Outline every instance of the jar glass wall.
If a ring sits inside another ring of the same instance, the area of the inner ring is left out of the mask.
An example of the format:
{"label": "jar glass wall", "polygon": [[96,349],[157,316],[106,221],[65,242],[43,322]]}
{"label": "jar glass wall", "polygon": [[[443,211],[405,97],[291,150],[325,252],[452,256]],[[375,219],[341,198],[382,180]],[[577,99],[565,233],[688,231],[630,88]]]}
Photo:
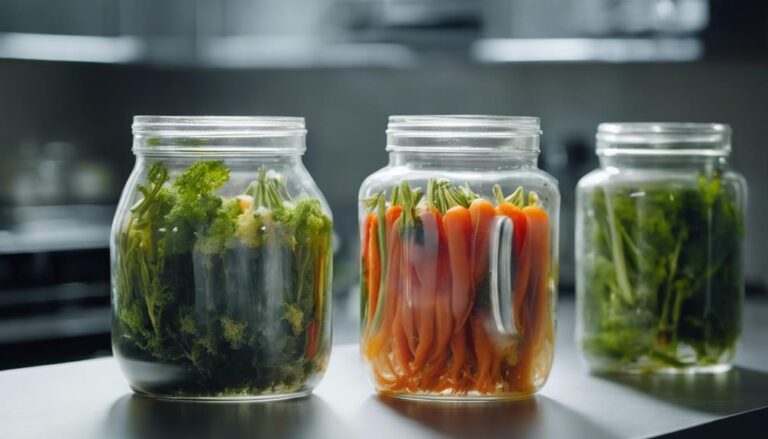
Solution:
{"label": "jar glass wall", "polygon": [[133,127],[136,165],[125,187],[114,219],[111,240],[113,324],[113,351],[132,388],[139,393],[176,398],[227,399],[275,399],[304,395],[313,389],[327,366],[331,337],[331,214],[323,197],[301,162],[306,132],[302,118],[136,116]]}
{"label": "jar glass wall", "polygon": [[729,166],[730,128],[716,124],[674,124],[627,123],[600,125],[597,136],[601,167],[582,178],[577,187],[576,259],[577,265],[577,343],[589,369],[602,372],[671,372],[724,371],[730,367],[741,328],[741,310],[743,298],[742,250],[746,193],[746,184],[742,176]]}
{"label": "jar glass wall", "polygon": [[554,324],[558,262],[558,226],[560,197],[555,179],[536,167],[539,148],[540,126],[537,118],[476,116],[392,116],[389,123],[388,138],[389,164],[366,179],[360,188],[361,278],[361,355],[377,392],[393,396],[424,399],[509,399],[530,396],[545,384],[554,354]]}

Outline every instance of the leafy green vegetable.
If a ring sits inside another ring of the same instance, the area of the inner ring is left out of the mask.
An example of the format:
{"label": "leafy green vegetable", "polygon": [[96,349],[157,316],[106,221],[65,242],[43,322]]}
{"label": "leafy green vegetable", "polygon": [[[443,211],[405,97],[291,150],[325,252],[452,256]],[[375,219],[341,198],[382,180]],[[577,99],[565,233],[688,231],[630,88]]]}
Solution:
{"label": "leafy green vegetable", "polygon": [[322,212],[319,200],[303,199],[294,203],[286,189],[284,181],[261,170],[259,177],[240,197],[225,199],[215,193],[229,181],[229,170],[221,161],[200,161],[172,179],[162,162],[151,164],[145,183],[136,189],[142,195],[116,235],[114,282],[114,349],[120,357],[131,360],[122,363],[135,388],[154,394],[185,396],[236,396],[297,391],[326,366],[328,350],[330,273],[332,220]]}
{"label": "leafy green vegetable", "polygon": [[731,360],[740,332],[740,310],[743,292],[741,252],[743,221],[737,189],[717,172],[707,176],[702,175],[694,185],[676,182],[615,183],[594,188],[580,202],[584,211],[581,231],[582,247],[580,265],[580,310],[584,333],[580,339],[585,353],[601,369],[627,369],[648,370],[722,364]]}

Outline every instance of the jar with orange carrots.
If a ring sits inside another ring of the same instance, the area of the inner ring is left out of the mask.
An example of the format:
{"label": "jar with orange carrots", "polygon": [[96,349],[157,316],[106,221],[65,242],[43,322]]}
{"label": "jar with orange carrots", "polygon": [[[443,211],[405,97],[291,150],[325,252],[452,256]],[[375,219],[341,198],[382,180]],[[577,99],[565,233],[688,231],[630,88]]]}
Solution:
{"label": "jar with orange carrots", "polygon": [[485,116],[391,116],[387,133],[388,165],[367,178],[360,189],[361,285],[361,354],[377,392],[394,397],[425,399],[514,399],[532,395],[545,384],[553,360],[558,266],[558,223],[560,196],[555,178],[536,167],[539,150],[540,127],[538,118]]}

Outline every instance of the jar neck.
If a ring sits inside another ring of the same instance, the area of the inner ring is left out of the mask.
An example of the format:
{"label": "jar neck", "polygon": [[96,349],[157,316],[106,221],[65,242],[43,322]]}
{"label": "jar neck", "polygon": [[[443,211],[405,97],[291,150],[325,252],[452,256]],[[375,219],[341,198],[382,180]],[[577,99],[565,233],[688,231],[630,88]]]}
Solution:
{"label": "jar neck", "polygon": [[728,156],[690,155],[681,155],[677,156],[659,155],[648,155],[616,154],[618,155],[604,156],[599,157],[600,166],[604,168],[623,168],[674,169],[697,168],[695,169],[724,166],[728,164]]}
{"label": "jar neck", "polygon": [[273,168],[281,167],[286,168],[296,166],[302,166],[302,153],[282,154],[258,155],[250,155],[222,153],[216,154],[184,153],[176,153],[172,152],[160,153],[152,153],[134,152],[139,163],[160,161],[168,163],[189,164],[202,160],[211,161],[221,160],[225,161],[229,160],[234,161],[240,165],[247,165],[253,167],[265,166]]}
{"label": "jar neck", "polygon": [[389,151],[389,166],[404,166],[416,169],[467,169],[482,170],[514,169],[537,168],[538,152],[494,152],[471,153],[464,152],[454,153],[447,151],[415,152],[411,151]]}
{"label": "jar neck", "polygon": [[222,155],[237,156],[303,153],[305,149],[306,130],[303,118],[287,117],[238,117],[216,116],[135,116],[133,127],[133,149],[137,154],[156,155],[172,154],[177,155],[187,154],[203,156],[215,156]]}

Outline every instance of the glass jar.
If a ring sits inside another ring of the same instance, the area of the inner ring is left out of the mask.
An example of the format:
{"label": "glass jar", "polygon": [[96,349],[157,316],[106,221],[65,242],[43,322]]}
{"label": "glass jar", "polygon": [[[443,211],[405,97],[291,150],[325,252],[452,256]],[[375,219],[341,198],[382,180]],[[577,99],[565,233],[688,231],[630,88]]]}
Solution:
{"label": "glass jar", "polygon": [[113,351],[132,388],[139,393],[172,398],[217,399],[280,399],[307,395],[317,383],[327,366],[331,336],[331,215],[326,202],[302,163],[306,132],[303,118],[269,117],[193,117],[135,116],[133,127],[136,163],[123,192],[112,226],[111,247]]}
{"label": "glass jar", "polygon": [[745,179],[728,165],[731,129],[726,125],[682,123],[622,123],[600,125],[597,134],[597,151],[601,167],[582,178],[577,187],[576,259],[577,267],[577,343],[590,370],[601,372],[677,372],[724,371],[729,369],[740,333],[743,295],[742,253],[746,192]]}
{"label": "glass jar", "polygon": [[511,399],[529,396],[542,387],[550,371],[554,349],[554,314],[558,268],[558,221],[560,197],[555,178],[537,168],[540,131],[539,119],[526,117],[458,116],[391,116],[387,133],[389,165],[366,178],[359,192],[359,218],[361,231],[361,352],[373,384],[380,393],[398,397],[422,399]]}

